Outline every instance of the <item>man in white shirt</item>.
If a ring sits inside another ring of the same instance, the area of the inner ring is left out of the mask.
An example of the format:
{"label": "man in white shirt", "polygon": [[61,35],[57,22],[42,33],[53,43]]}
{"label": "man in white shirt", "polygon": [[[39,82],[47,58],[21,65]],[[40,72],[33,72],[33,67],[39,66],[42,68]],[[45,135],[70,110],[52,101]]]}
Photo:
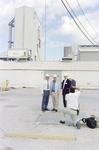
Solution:
{"label": "man in white shirt", "polygon": [[[71,87],[70,89],[70,93],[66,95],[67,105],[68,106],[64,108],[62,114],[62,120],[60,120],[60,123],[65,124],[65,114],[66,114],[70,115],[73,122],[74,127],[77,123],[77,117],[78,103],[78,99],[82,91],[82,89],[75,87]],[[76,89],[79,91],[75,92],[75,90]]]}
{"label": "man in white shirt", "polygon": [[46,74],[45,79],[42,84],[42,97],[43,95],[42,102],[42,109],[41,107],[42,111],[49,111],[49,109],[47,108],[49,100],[50,92],[50,85],[49,78],[49,74]]}

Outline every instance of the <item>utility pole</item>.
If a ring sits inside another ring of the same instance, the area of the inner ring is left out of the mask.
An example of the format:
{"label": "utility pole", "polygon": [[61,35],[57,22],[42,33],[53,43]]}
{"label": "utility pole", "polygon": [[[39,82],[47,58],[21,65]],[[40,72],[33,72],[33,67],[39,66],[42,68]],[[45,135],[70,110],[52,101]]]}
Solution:
{"label": "utility pole", "polygon": [[44,61],[46,61],[46,0],[45,1],[45,48],[44,57]]}

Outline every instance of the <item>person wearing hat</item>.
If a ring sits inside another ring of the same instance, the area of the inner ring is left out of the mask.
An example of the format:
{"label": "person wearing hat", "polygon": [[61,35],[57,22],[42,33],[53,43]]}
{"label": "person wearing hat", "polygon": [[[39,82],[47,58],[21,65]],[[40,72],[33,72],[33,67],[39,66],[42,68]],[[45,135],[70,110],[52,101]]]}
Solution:
{"label": "person wearing hat", "polygon": [[59,81],[57,80],[57,76],[55,73],[53,76],[53,80],[50,85],[50,94],[52,97],[53,109],[50,111],[53,111],[58,112],[59,98],[59,94],[61,90],[61,85]]}
{"label": "person wearing hat", "polygon": [[46,74],[45,79],[42,84],[42,98],[43,96],[42,101],[42,109],[41,107],[42,111],[49,111],[49,109],[47,108],[49,100],[50,92],[50,85],[49,78],[49,74]]}
{"label": "person wearing hat", "polygon": [[63,104],[65,108],[67,104],[66,99],[66,94],[70,93],[69,92],[69,90],[71,86],[71,82],[68,78],[67,80],[68,74],[66,73],[64,73],[64,80],[62,82],[62,90],[63,100]]}

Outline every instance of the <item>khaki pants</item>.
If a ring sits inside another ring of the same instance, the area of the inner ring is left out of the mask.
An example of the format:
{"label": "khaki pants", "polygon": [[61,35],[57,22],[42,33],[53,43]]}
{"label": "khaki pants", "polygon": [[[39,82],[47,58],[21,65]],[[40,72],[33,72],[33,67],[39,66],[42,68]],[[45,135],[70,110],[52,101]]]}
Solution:
{"label": "khaki pants", "polygon": [[65,114],[71,115],[70,116],[72,120],[74,125],[76,125],[77,119],[77,111],[71,110],[71,109],[66,107],[66,108],[63,109],[62,116],[61,120],[64,121],[65,121]]}
{"label": "khaki pants", "polygon": [[59,94],[58,96],[56,92],[52,92],[52,99],[53,105],[53,109],[57,109],[56,110],[58,109],[59,101]]}

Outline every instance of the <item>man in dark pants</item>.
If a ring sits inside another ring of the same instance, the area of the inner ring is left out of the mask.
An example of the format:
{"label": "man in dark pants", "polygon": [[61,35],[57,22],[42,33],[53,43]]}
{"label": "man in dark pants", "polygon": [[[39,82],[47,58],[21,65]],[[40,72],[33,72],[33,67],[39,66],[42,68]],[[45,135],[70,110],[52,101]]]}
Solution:
{"label": "man in dark pants", "polygon": [[62,82],[62,90],[63,100],[63,104],[65,108],[67,104],[65,97],[66,97],[66,93],[67,95],[69,92],[69,90],[71,86],[71,82],[68,78],[67,80],[68,74],[66,73],[64,73],[64,80]]}
{"label": "man in dark pants", "polygon": [[41,108],[43,112],[45,111],[49,111],[49,109],[47,108],[49,100],[50,92],[50,85],[49,78],[49,74],[46,74],[45,79],[42,84],[42,108]]}

